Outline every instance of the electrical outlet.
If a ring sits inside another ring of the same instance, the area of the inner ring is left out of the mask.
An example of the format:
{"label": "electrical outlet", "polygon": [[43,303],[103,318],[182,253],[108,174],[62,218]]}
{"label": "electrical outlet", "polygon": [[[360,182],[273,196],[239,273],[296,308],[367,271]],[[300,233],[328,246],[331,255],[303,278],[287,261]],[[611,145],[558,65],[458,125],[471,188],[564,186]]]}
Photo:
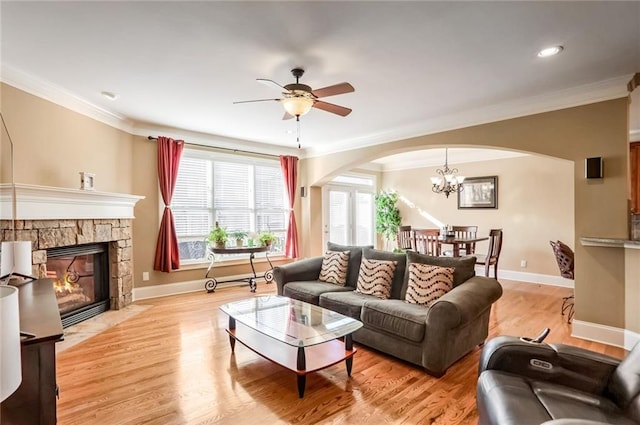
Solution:
{"label": "electrical outlet", "polygon": [[521,268],[526,268],[527,266],[527,261],[525,260],[521,260],[520,265]]}
{"label": "electrical outlet", "polygon": [[143,272],[142,275],[142,280],[144,281],[148,281],[149,279],[149,272]]}

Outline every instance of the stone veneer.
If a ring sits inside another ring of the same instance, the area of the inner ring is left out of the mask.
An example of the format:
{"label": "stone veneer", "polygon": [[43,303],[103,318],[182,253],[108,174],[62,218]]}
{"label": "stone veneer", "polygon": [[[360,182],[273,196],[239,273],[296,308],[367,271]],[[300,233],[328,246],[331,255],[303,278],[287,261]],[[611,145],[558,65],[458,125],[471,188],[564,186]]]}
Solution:
{"label": "stone veneer", "polygon": [[[55,219],[53,220],[16,220],[15,224],[16,234],[16,240],[30,240],[32,244],[32,263],[33,275],[39,277],[46,277],[46,266],[47,258],[46,249],[59,247],[79,245],[93,243],[108,243],[110,279],[109,286],[110,308],[117,310],[132,303],[133,276],[132,249],[132,219]],[[0,220],[0,241],[12,241],[12,220]]]}

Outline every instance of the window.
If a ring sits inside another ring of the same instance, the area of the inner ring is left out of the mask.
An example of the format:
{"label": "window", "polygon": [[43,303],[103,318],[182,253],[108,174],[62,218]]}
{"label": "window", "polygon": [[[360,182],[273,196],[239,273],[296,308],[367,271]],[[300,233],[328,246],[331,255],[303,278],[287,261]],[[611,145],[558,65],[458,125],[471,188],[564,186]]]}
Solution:
{"label": "window", "polygon": [[186,264],[206,261],[207,254],[205,238],[216,222],[229,232],[238,231],[246,231],[255,239],[261,231],[270,231],[279,237],[272,245],[271,252],[283,252],[288,210],[282,174],[279,162],[274,160],[266,160],[185,149],[181,162],[172,203],[172,208],[178,238],[181,262]]}

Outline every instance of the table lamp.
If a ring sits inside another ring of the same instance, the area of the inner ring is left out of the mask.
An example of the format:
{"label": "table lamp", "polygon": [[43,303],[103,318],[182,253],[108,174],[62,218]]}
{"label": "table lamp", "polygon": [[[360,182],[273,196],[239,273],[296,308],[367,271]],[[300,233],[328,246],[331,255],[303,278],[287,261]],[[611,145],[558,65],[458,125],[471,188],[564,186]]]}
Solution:
{"label": "table lamp", "polygon": [[7,398],[18,388],[22,380],[21,369],[21,353],[18,296],[18,289],[12,286],[0,285],[0,403]]}

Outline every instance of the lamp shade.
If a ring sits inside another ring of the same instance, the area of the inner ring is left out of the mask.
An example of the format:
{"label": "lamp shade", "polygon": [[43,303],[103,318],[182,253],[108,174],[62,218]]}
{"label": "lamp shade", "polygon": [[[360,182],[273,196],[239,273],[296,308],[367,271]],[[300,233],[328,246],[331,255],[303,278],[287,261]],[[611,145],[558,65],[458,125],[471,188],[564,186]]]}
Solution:
{"label": "lamp shade", "polygon": [[6,276],[12,274],[19,274],[29,276],[32,274],[32,262],[31,241],[6,241],[1,243],[0,276]]}
{"label": "lamp shade", "polygon": [[0,403],[8,397],[19,387],[22,378],[21,371],[21,356],[18,293],[18,289],[12,286],[0,285]]}
{"label": "lamp shade", "polygon": [[285,110],[291,115],[296,116],[300,116],[304,115],[309,112],[313,105],[313,100],[307,97],[301,96],[296,97],[292,97],[286,98],[282,100]]}

